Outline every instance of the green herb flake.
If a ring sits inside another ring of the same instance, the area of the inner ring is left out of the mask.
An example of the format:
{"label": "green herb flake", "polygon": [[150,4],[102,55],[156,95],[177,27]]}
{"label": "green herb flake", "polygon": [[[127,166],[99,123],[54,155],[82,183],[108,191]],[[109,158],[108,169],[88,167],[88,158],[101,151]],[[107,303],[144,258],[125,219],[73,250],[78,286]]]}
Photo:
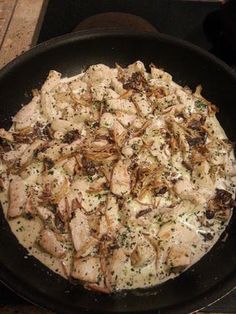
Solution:
{"label": "green herb flake", "polygon": [[196,100],[195,102],[195,106],[199,109],[203,111],[204,110],[206,110],[207,106],[206,104],[199,100]]}

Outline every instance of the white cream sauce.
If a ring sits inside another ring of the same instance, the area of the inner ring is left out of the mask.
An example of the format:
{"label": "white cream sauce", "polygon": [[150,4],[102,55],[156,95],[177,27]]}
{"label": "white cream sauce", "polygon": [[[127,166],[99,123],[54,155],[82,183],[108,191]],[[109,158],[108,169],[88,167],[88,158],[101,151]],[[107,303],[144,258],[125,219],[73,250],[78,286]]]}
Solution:
{"label": "white cream sauce", "polygon": [[[195,196],[196,202],[186,197],[179,201],[175,206],[171,207],[172,200],[168,192],[155,198],[158,205],[152,219],[144,217],[137,219],[137,213],[148,207],[150,200],[150,195],[146,195],[142,200],[142,204],[131,198],[127,198],[123,212],[119,214],[121,220],[126,218],[126,224],[117,233],[117,241],[127,254],[130,255],[138,241],[144,242],[150,239],[152,249],[156,248],[155,257],[150,254],[150,260],[147,265],[137,266],[132,265],[129,258],[124,265],[116,281],[116,290],[153,286],[179,275],[169,271],[171,261],[166,262],[167,258],[171,253],[171,249],[175,250],[173,254],[181,254],[177,258],[184,258],[188,268],[195,263],[212,248],[224,230],[230,218],[223,222],[216,218],[208,220],[204,214],[206,207],[206,201],[213,196],[216,188],[225,189],[235,195],[236,176],[230,178],[226,176],[217,178],[210,188],[206,177],[200,178],[196,175],[194,185],[198,189]],[[37,244],[38,236],[45,225],[38,216],[30,220],[21,216],[14,219],[8,220],[11,229],[21,244],[28,250],[29,254],[34,256],[49,268],[66,278],[70,272],[73,262],[74,251],[69,232],[63,235],[64,240],[63,246],[66,250],[66,254],[63,258],[59,259],[43,251]],[[153,141],[151,148],[152,154],[138,154],[138,162],[141,164],[145,162],[151,164],[156,162],[156,157],[167,167],[175,171],[176,178],[182,176],[186,181],[191,179],[189,173],[183,165],[181,156],[177,153],[173,156],[167,154],[160,148],[165,144],[165,140],[155,125],[155,119],[160,128],[162,124],[153,114],[148,112],[148,120],[153,122],[153,127],[149,127],[143,137]],[[82,194],[84,210],[89,213],[96,211],[102,201],[106,201],[106,193],[102,192],[93,194],[87,192],[91,182],[91,177],[77,177],[68,190],[68,198],[73,199],[78,193]],[[217,119],[213,116],[207,118],[207,123],[214,132],[214,137],[221,139],[227,138]],[[180,86],[171,81],[169,86],[182,92],[177,96],[188,104],[190,116],[195,110],[194,101],[184,94]],[[26,186],[36,185],[37,179],[37,170],[43,165],[39,164],[31,168],[29,175],[25,175],[24,179]],[[58,178],[58,184],[63,184],[65,175],[63,164],[58,166],[53,175]],[[8,192],[0,192],[0,199],[7,219],[8,201]],[[131,150],[139,150],[139,142],[132,146],[127,143],[127,147]],[[74,80],[66,77],[62,82],[67,83]],[[214,162],[217,164],[222,161],[217,160],[225,157],[224,153]],[[1,165],[1,172],[4,173],[5,166]],[[231,161],[235,160],[232,152],[230,156]],[[93,79],[88,75],[87,81]],[[81,74],[75,78],[82,78]],[[179,249],[185,251],[178,253]],[[144,257],[147,251],[143,251]],[[173,161],[170,167],[170,160]],[[106,88],[103,84],[102,89]]]}

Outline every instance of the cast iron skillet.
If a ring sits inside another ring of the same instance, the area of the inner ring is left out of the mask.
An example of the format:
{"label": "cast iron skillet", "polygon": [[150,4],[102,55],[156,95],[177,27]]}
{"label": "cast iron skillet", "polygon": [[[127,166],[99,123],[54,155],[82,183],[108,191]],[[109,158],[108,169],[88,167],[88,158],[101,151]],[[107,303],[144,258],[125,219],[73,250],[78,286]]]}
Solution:
{"label": "cast iron skillet", "polygon": [[[187,85],[194,89],[200,82],[203,87],[203,95],[221,108],[219,118],[228,136],[233,140],[236,133],[236,77],[232,70],[222,62],[211,55],[188,43],[163,35],[157,34],[113,33],[92,33],[84,32],[71,34],[42,44],[26,53],[12,62],[0,72],[0,103],[1,127],[9,127],[11,118],[19,109],[21,105],[27,103],[31,96],[31,90],[40,86],[45,79],[49,70],[54,69],[59,71],[66,75],[73,75],[92,64],[103,63],[113,67],[116,62],[123,66],[140,59],[147,65],[152,62],[173,74],[174,80],[183,85]],[[147,290],[136,290],[123,294],[110,296],[84,290],[81,286],[74,286],[49,270],[33,257],[27,257],[27,252],[18,242],[10,230],[0,209],[0,278],[8,286],[24,298],[34,303],[60,313],[82,313],[86,311],[106,313],[128,312],[163,313],[184,313],[191,312],[204,307],[226,294],[236,286],[236,217],[235,213],[228,228],[228,236],[225,242],[220,240],[215,246],[203,259],[180,276],[161,285]]]}

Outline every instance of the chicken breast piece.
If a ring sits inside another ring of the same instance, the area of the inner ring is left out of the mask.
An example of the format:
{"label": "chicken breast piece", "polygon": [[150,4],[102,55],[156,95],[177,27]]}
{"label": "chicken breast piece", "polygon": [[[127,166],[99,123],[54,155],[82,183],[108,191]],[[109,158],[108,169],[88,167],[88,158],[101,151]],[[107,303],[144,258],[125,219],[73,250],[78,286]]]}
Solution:
{"label": "chicken breast piece", "polygon": [[121,224],[120,225],[119,208],[116,198],[112,195],[109,195],[107,199],[106,213],[105,211],[105,213],[108,226],[109,230],[110,230],[113,232],[120,228]]}
{"label": "chicken breast piece", "polygon": [[115,121],[113,125],[113,131],[114,139],[118,146],[121,147],[123,144],[125,140],[127,133],[126,129],[124,128],[120,122],[116,121]]}
{"label": "chicken breast piece", "polygon": [[66,252],[64,248],[63,247],[61,242],[57,240],[55,233],[53,231],[44,229],[40,234],[38,242],[42,249],[48,253],[58,258],[62,257],[65,253]]}
{"label": "chicken breast piece", "polygon": [[88,256],[87,257],[76,259],[74,260],[73,267],[71,275],[73,278],[92,283],[98,282],[101,275],[101,271],[100,258],[96,257]]}
{"label": "chicken breast piece", "polygon": [[121,249],[116,249],[111,256],[106,259],[106,264],[105,275],[106,273],[105,279],[107,287],[111,290],[115,288],[117,281],[124,280],[125,274],[126,274],[125,270],[128,264],[130,263],[128,258],[122,249],[120,248]]}
{"label": "chicken breast piece", "polygon": [[128,172],[128,168],[124,161],[120,160],[119,160],[114,167],[113,170],[111,181],[111,192],[115,194],[115,195],[122,196],[126,195],[130,193],[130,176]]}
{"label": "chicken breast piece", "polygon": [[37,206],[37,208],[36,208],[38,216],[44,221],[48,220],[50,218],[54,218],[54,214],[47,208],[42,206]]}
{"label": "chicken breast piece", "polygon": [[202,204],[207,201],[206,200],[203,194],[202,196],[201,193],[193,189],[193,186],[190,180],[183,178],[182,180],[178,180],[177,182],[174,186],[174,191],[175,191],[177,195],[179,195],[181,199],[185,200],[189,200],[192,201],[197,204]]}
{"label": "chicken breast piece", "polygon": [[190,249],[191,248],[179,245],[174,245],[170,248],[166,262],[166,265],[174,272],[178,272],[183,271],[191,262],[191,257],[190,259],[191,254]]}
{"label": "chicken breast piece", "polygon": [[13,176],[10,180],[9,189],[9,202],[8,213],[7,213],[9,218],[14,218],[19,216],[23,213],[25,204],[27,199],[26,189],[25,184],[21,177],[19,176]]}
{"label": "chicken breast piece", "polygon": [[115,77],[115,72],[117,72],[113,70],[107,66],[103,64],[97,64],[89,67],[86,71],[83,77],[82,76],[82,81],[89,83],[98,83],[104,80],[105,77],[108,81],[108,84],[106,85],[109,85],[112,78]]}
{"label": "chicken breast piece", "polygon": [[136,117],[136,115],[132,114],[128,114],[124,112],[121,112],[117,111],[116,114],[117,119],[124,127],[128,127],[135,121]]}
{"label": "chicken breast piece", "polygon": [[0,138],[7,140],[9,142],[13,142],[14,140],[13,134],[11,132],[4,130],[6,129],[0,128]]}
{"label": "chicken breast piece", "polygon": [[115,111],[119,111],[124,112],[131,114],[136,114],[137,111],[135,106],[131,101],[124,99],[107,99],[107,104],[109,108]]}
{"label": "chicken breast piece", "polygon": [[26,165],[30,163],[34,156],[34,152],[41,146],[45,143],[45,142],[39,139],[37,139],[29,146],[28,146],[22,154],[20,158],[20,165],[21,167]]}
{"label": "chicken breast piece", "polygon": [[137,267],[143,267],[149,264],[156,259],[156,252],[154,248],[148,240],[143,237],[143,239],[137,243],[137,245],[134,250],[131,254],[131,262],[132,266]]}
{"label": "chicken breast piece", "polygon": [[69,224],[71,232],[73,244],[76,251],[78,251],[82,249],[89,241],[90,237],[90,230],[88,221],[86,215],[81,212],[83,211],[78,210],[75,212],[75,216],[72,219]]}
{"label": "chicken breast piece", "polygon": [[115,121],[115,116],[113,114],[106,112],[101,116],[100,122],[100,126],[103,127],[110,129],[112,128]]}
{"label": "chicken breast piece", "polygon": [[146,95],[135,93],[137,94],[133,95],[132,99],[138,108],[139,111],[142,116],[145,117],[150,114],[151,114],[153,110],[151,104],[149,103],[147,98]]}
{"label": "chicken breast piece", "polygon": [[20,130],[24,129],[28,127],[32,127],[37,121],[39,117],[39,112],[40,96],[36,95],[31,101],[31,102],[21,108],[21,110],[14,116],[12,120],[15,124],[15,128],[16,130]]}

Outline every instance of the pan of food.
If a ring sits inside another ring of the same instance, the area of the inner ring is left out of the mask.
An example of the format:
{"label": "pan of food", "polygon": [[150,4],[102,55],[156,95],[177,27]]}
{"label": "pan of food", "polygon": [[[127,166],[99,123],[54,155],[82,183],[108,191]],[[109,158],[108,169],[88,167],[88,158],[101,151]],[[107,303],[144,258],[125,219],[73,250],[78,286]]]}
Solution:
{"label": "pan of food", "polygon": [[51,40],[32,49],[13,61],[0,71],[1,137],[0,154],[0,201],[0,280],[25,299],[59,313],[189,313],[205,307],[233,290],[236,285],[236,220],[235,216],[236,166],[233,143],[236,132],[236,76],[232,69],[210,54],[186,42],[161,34],[142,34],[110,31],[106,32],[79,32]]}

